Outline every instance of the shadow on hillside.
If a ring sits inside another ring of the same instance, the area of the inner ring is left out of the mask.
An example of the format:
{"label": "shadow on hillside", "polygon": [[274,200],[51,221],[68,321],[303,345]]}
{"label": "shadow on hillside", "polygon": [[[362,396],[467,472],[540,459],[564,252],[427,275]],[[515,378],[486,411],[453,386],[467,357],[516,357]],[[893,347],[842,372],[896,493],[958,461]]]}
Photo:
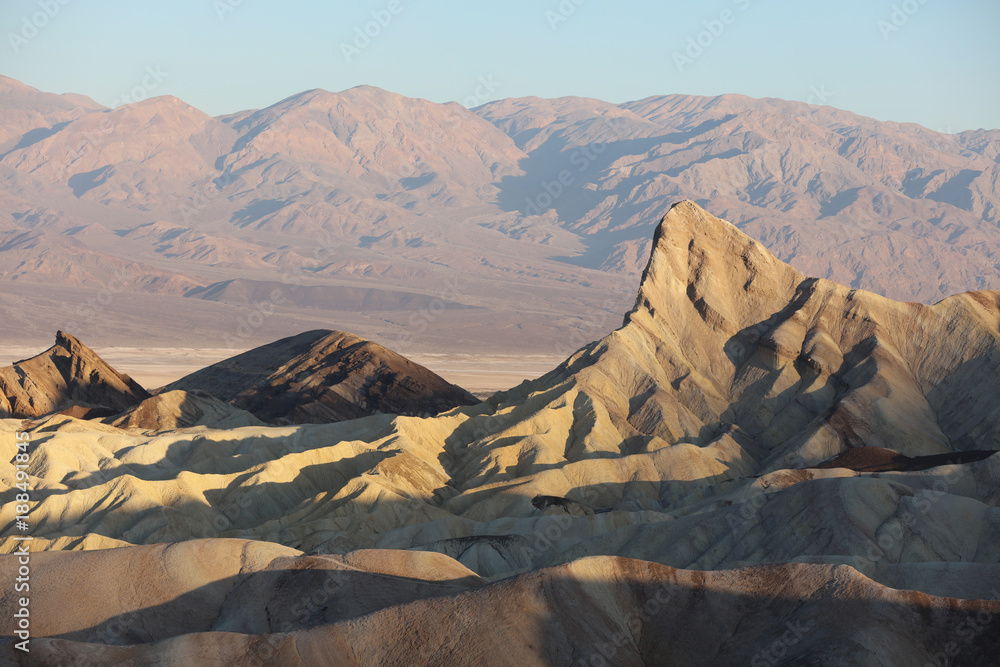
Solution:
{"label": "shadow on hillside", "polygon": [[[719,575],[684,571],[628,559],[606,559],[579,564],[576,572],[559,568],[525,575],[471,589],[368,572],[327,570],[322,558],[311,558],[291,569],[280,568],[225,578],[161,603],[154,603],[156,587],[134,589],[126,601],[108,595],[105,621],[76,630],[59,631],[33,637],[30,657],[12,651],[11,615],[4,615],[2,652],[15,664],[60,665],[96,658],[105,664],[138,659],[144,645],[195,633],[219,633],[191,638],[186,650],[212,656],[215,664],[283,664],[310,660],[312,664],[381,664],[406,665],[476,664],[615,665],[761,665],[922,664],[942,655],[964,665],[992,665],[1000,651],[1000,636],[989,625],[1000,612],[1000,602],[947,600],[893,593],[847,571],[818,566],[756,567]],[[48,599],[72,600],[80,592],[68,587]],[[121,573],[97,573],[103,579],[119,578]],[[32,618],[50,613],[35,605]],[[144,655],[142,665],[160,661]],[[62,619],[61,627],[73,626],[72,619]],[[179,651],[173,643],[157,649]]]}
{"label": "shadow on hillside", "polygon": [[[792,441],[805,442],[823,428],[833,425],[842,439],[851,447],[866,445],[865,441],[845,423],[834,425],[831,421],[845,396],[853,389],[866,385],[878,375],[879,367],[872,354],[878,344],[874,330],[843,355],[840,366],[828,376],[821,386],[812,386],[822,371],[816,361],[800,353],[791,361],[798,378],[796,382],[776,395],[770,396],[777,382],[788,370],[776,345],[770,337],[780,326],[795,315],[811,297],[817,279],[811,278],[803,281],[796,289],[796,295],[786,307],[763,320],[741,330],[728,339],[723,348],[734,369],[733,386],[741,386],[743,379],[759,375],[758,379],[743,387],[721,416],[724,421],[736,424],[755,440],[763,456],[758,459],[761,464],[779,454],[783,446]],[[793,438],[781,437],[780,433],[793,433]],[[747,400],[746,396],[767,398]]]}
{"label": "shadow on hillside", "polygon": [[[791,362],[799,381],[776,395],[749,403],[742,396],[768,396],[780,377],[788,372],[770,335],[800,310],[810,298],[816,279],[806,279],[797,288],[795,297],[785,308],[763,320],[738,332],[725,342],[724,350],[734,368],[734,386],[740,386],[742,378],[760,374],[760,378],[744,388],[722,415],[723,421],[735,423],[755,438],[763,435],[762,447],[776,453],[787,441],[766,442],[777,432],[794,433],[794,441],[805,442],[823,428],[833,428],[848,447],[878,446],[906,450],[906,442],[870,442],[863,433],[856,433],[848,418],[837,419],[835,414],[843,401],[851,392],[872,382],[880,372],[879,359],[875,353],[879,345],[874,323],[870,323],[866,336],[844,354],[840,366],[818,387],[811,386],[822,371],[814,360],[800,354]],[[924,361],[911,371],[913,380],[927,401],[927,407],[946,439],[946,446],[953,452],[990,452],[990,446],[1000,442],[1000,413],[994,388],[1000,368],[1000,351],[991,351],[959,363],[935,382],[936,366],[950,363],[946,357]],[[920,420],[926,418],[926,409],[914,404]],[[755,416],[762,413],[770,416],[770,422],[762,423]],[[944,465],[928,458],[927,464]]]}
{"label": "shadow on hillside", "polygon": [[[543,495],[565,502],[566,514],[653,511],[680,516],[713,503],[731,490],[751,482],[727,461],[722,473],[698,479],[668,479],[580,484],[566,490],[566,481],[576,478],[571,466],[583,460],[606,460],[643,451],[578,453],[573,459],[541,463],[525,455],[506,471],[487,469],[483,464],[495,449],[520,442],[518,436],[488,438],[521,423],[535,408],[521,406],[506,416],[474,415],[448,435],[439,460],[453,482],[407,499],[408,472],[397,465],[379,466],[402,451],[388,439],[378,449],[354,448],[350,441],[374,443],[393,434],[393,416],[384,414],[337,424],[296,427],[283,434],[254,430],[216,441],[195,433],[168,434],[163,457],[155,462],[135,462],[62,480],[68,489],[42,487],[32,491],[33,517],[51,515],[66,528],[59,533],[42,528],[37,537],[102,535],[135,543],[202,537],[248,537],[281,534],[280,542],[293,547],[324,545],[344,551],[373,544],[372,534],[381,534],[403,527],[417,511],[423,524],[454,515],[459,537],[445,545],[436,535],[410,541],[415,549],[442,551],[457,558],[470,549],[495,549],[502,559],[506,551],[522,548],[523,534],[475,535],[474,521],[545,518],[544,526],[560,515],[544,514],[533,501]],[[185,475],[236,475],[221,488],[200,487],[199,492],[162,506],[141,500],[161,481],[178,480]],[[290,472],[281,457],[340,444],[345,448],[338,460],[302,465]],[[59,495],[106,485],[105,489],[91,496],[92,506],[75,508],[79,517],[68,517]],[[568,391],[570,385],[562,383],[535,399],[547,406]],[[280,481],[255,481],[263,465],[274,462]],[[317,521],[325,534],[303,536],[294,526]],[[703,427],[704,445],[724,431],[722,423]],[[31,435],[35,449],[46,446],[45,425]],[[565,454],[570,455],[570,443],[588,423],[572,424]],[[0,493],[2,503],[13,503],[17,488]],[[118,459],[142,458],[127,448],[118,451]],[[851,360],[854,350],[845,357],[844,368],[859,372]],[[134,483],[134,479],[154,483],[149,491]],[[856,349],[858,358],[866,358],[871,350]],[[530,558],[518,566],[531,567],[539,562]],[[423,471],[413,470],[420,488]],[[15,527],[8,523],[3,533],[12,535]],[[485,441],[472,448],[463,448],[464,443]],[[742,352],[733,358],[751,364]],[[842,382],[835,373],[826,384]],[[665,448],[666,457],[681,450]],[[788,402],[791,398],[780,396],[773,400]],[[725,512],[713,520],[725,522]]]}
{"label": "shadow on hillside", "polygon": [[926,393],[927,400],[936,417],[938,425],[947,438],[953,451],[964,451],[982,449],[985,442],[1000,447],[1000,401],[996,389],[996,382],[1000,372],[1000,350],[993,350],[988,353],[960,363]]}
{"label": "shadow on hillside", "polygon": [[[186,633],[216,631],[250,634],[263,634],[301,630],[321,625],[357,619],[385,608],[424,599],[458,594],[469,589],[471,581],[434,581],[349,569],[328,557],[319,555],[279,561],[280,565],[295,565],[290,569],[279,567],[219,579],[157,605],[141,607],[143,598],[161,595],[159,588],[135,586],[126,602],[114,595],[116,584],[108,585],[105,590],[110,593],[104,604],[140,605],[140,609],[114,614],[105,622],[82,629],[49,635],[73,641],[118,645],[151,643]],[[213,566],[195,562],[191,570],[204,569],[210,580]],[[65,600],[80,594],[66,583]],[[51,565],[49,560],[36,566],[36,573]],[[120,577],[122,573],[106,572],[107,579]],[[4,636],[12,636],[10,628],[4,626]],[[167,580],[162,585],[168,588],[175,582]],[[63,625],[77,625],[67,619]],[[10,621],[5,619],[0,626],[8,625]],[[319,601],[318,591],[326,598]],[[59,580],[49,576],[44,581]]]}
{"label": "shadow on hillside", "polygon": [[[241,462],[237,456],[226,474],[213,467],[211,458],[167,473],[161,464],[123,465],[107,473],[93,473],[72,482],[69,489],[39,489],[32,494],[34,505],[30,518],[54,514],[64,529],[55,531],[41,523],[35,537],[50,539],[99,535],[138,544],[212,537],[253,538],[282,530],[271,522],[283,520],[287,530],[298,524],[321,522],[324,534],[290,532],[279,541],[288,546],[303,549],[303,540],[323,544],[339,553],[372,545],[373,536],[406,526],[415,512],[424,523],[434,520],[427,512],[455,517],[460,523],[506,518],[541,519],[543,524],[553,522],[532,503],[537,496],[548,494],[562,502],[544,482],[545,471],[559,472],[569,461],[556,466],[525,464],[524,476],[544,475],[541,480],[495,480],[487,488],[467,490],[459,499],[456,487],[442,486],[408,500],[394,492],[398,465],[379,466],[401,453],[399,449],[365,450],[333,461],[301,466],[288,481],[255,481],[262,464],[279,459],[282,453]],[[564,502],[577,516],[615,511],[667,511],[690,501],[701,501],[729,491],[745,479],[725,474],[697,480],[638,481],[583,485],[566,492]],[[197,494],[151,507],[140,498],[158,494],[156,482],[170,480],[182,483],[182,476],[229,474],[242,471],[220,488],[204,488]],[[105,485],[89,506],[74,517],[59,496]],[[490,539],[505,537],[473,535],[468,545],[491,548]],[[424,543],[416,539],[414,549],[443,551],[433,536]],[[209,443],[224,449],[240,441]],[[6,525],[3,532],[6,537],[15,533],[13,524]],[[353,526],[366,526],[364,533],[353,535]],[[130,487],[123,488],[119,482],[127,476]],[[530,492],[519,487],[532,483]],[[142,481],[154,485],[144,489]]]}
{"label": "shadow on hillside", "polygon": [[[196,432],[167,432],[151,436],[146,446],[155,445],[158,440],[171,440],[162,457],[151,463],[130,462],[80,475],[71,472],[61,481],[68,489],[39,488],[32,491],[32,500],[42,502],[51,497],[112,483],[126,476],[145,481],[175,480],[182,473],[205,475],[239,475],[241,481],[255,474],[252,469],[287,455],[327,447],[333,444],[358,440],[378,440],[391,432],[394,415],[380,414],[333,424],[309,424],[286,428],[289,433],[271,435],[257,427],[233,430],[232,438],[216,439],[207,437]],[[60,433],[60,425],[50,427],[43,423],[40,427],[31,431],[31,446],[33,453]],[[10,488],[0,492],[0,502],[12,502],[18,489]],[[124,447],[115,457],[128,459],[134,447]],[[124,430],[120,435],[125,438],[142,436],[129,436]],[[363,460],[368,452],[355,458]]]}

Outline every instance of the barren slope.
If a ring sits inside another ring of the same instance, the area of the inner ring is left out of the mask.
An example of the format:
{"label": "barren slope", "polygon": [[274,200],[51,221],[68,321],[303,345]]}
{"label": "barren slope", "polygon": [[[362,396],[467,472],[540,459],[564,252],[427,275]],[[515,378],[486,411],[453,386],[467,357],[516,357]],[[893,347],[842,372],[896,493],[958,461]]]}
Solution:
{"label": "barren slope", "polygon": [[[163,664],[211,664],[454,665],[768,665],[807,661],[811,664],[913,666],[956,655],[963,665],[992,665],[1000,647],[1000,635],[982,629],[1000,610],[1000,602],[950,599],[885,588],[846,566],[776,565],[708,573],[683,570],[623,558],[601,557],[584,559],[487,585],[453,560],[437,554],[385,550],[357,552],[348,557],[310,556],[270,543],[212,540],[101,551],[36,554],[32,558],[34,587],[31,654],[18,656],[9,639],[0,648],[13,664],[64,665],[79,662],[126,665]],[[10,637],[15,604],[5,597],[0,629]],[[16,556],[1,556],[0,573],[15,576]],[[100,598],[101,606],[77,602]]]}
{"label": "barren slope", "polygon": [[376,413],[433,415],[456,406],[476,404],[478,400],[463,389],[447,382],[429,370],[379,345],[344,332],[317,330],[280,340],[217,363],[170,384],[164,390],[201,390],[274,424],[326,423],[352,419]]}

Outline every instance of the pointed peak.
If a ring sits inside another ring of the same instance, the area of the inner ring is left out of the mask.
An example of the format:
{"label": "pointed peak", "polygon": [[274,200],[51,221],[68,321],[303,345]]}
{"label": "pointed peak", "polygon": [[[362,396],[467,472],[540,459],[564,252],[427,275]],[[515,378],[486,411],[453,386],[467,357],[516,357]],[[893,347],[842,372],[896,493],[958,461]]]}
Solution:
{"label": "pointed peak", "polygon": [[172,95],[160,95],[133,102],[126,102],[115,106],[108,111],[112,113],[126,113],[137,110],[145,110],[158,111],[169,110],[176,113],[191,114],[201,117],[211,118],[206,114],[183,100]]}
{"label": "pointed peak", "polygon": [[103,415],[119,412],[150,397],[148,392],[126,375],[117,372],[94,352],[72,335],[61,330],[56,333],[55,344],[44,352],[0,370],[0,417],[32,418],[74,407],[87,408],[76,414],[85,415],[94,407]]}
{"label": "pointed peak", "polygon": [[85,345],[82,344],[78,338],[59,329],[56,334],[55,345],[70,351],[77,351],[81,348],[88,349]]}
{"label": "pointed peak", "polygon": [[643,273],[635,307],[626,317],[626,323],[642,311],[651,316],[687,317],[692,306],[699,317],[714,328],[728,330],[734,326],[741,327],[745,314],[764,301],[792,293],[804,277],[792,267],[779,260],[761,244],[745,234],[729,222],[713,216],[691,200],[673,204],[656,228],[649,261]]}

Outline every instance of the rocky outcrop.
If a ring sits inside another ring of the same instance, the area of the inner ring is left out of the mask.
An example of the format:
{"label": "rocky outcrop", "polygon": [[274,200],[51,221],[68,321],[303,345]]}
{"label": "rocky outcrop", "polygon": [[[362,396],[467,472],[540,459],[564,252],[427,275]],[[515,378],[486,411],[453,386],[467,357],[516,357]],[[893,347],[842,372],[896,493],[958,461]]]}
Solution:
{"label": "rocky outcrop", "polygon": [[797,461],[816,464],[852,446],[890,447],[909,457],[980,448],[1000,440],[1000,411],[995,388],[1000,361],[1000,292],[973,292],[951,297],[933,306],[895,302],[874,294],[802,275],[739,230],[687,201],[674,206],[659,225],[637,300],[622,329],[580,351],[548,377],[508,396],[507,401],[572,378],[572,385],[606,408],[614,443],[627,442],[633,450],[687,442],[703,446],[720,439],[732,438],[763,467]]}
{"label": "rocky outcrop", "polygon": [[16,363],[12,367],[0,368],[0,417],[31,418],[62,410],[74,410],[79,416],[90,415],[102,416],[129,408],[148,398],[149,393],[129,377],[114,370],[93,351],[71,335],[61,331],[56,334],[56,344],[39,355]]}
{"label": "rocky outcrop", "polygon": [[476,398],[464,390],[447,382],[431,371],[380,345],[345,332],[316,330],[277,341],[207,367],[168,385],[165,390],[203,390],[270,423],[277,424],[328,423],[382,413],[429,416],[458,406],[479,403]]}

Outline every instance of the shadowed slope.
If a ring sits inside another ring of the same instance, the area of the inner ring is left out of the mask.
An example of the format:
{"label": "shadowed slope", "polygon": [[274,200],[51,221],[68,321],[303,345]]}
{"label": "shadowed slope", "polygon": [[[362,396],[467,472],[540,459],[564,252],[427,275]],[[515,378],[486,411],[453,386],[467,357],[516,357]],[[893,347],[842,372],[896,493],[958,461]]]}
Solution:
{"label": "shadowed slope", "polygon": [[317,330],[277,341],[207,367],[168,385],[165,389],[203,390],[266,421],[278,424],[323,423],[352,419],[376,413],[409,414],[436,414],[460,405],[470,405],[479,402],[470,393],[447,382],[431,371],[377,344],[343,332]]}
{"label": "shadowed slope", "polygon": [[[1000,635],[981,630],[1000,610],[1000,602],[956,600],[885,588],[845,566],[793,564],[703,573],[615,557],[589,558],[486,585],[449,557],[387,550],[361,559],[303,555],[274,544],[232,540],[215,540],[89,552],[34,555],[31,659],[16,664],[61,665],[78,661],[126,665],[200,662],[210,654],[215,664],[458,665],[506,664],[529,665],[757,665],[806,660],[820,664],[878,664],[904,667],[923,664],[960,638],[961,665],[989,665],[1000,649]],[[14,601],[5,597],[1,622],[4,635],[13,636]],[[1,556],[0,571],[17,570],[16,556]],[[101,596],[103,605],[73,605],[89,595]],[[8,659],[18,659],[9,640],[0,646]],[[120,571],[129,571],[137,585],[121,582]]]}

